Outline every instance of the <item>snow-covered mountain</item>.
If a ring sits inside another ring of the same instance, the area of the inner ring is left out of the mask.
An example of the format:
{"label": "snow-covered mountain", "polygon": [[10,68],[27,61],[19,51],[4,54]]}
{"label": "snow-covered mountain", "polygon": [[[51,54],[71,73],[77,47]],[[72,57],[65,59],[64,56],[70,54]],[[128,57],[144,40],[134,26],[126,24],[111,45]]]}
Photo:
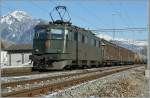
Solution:
{"label": "snow-covered mountain", "polygon": [[0,30],[1,34],[1,38],[6,41],[9,42],[18,43],[16,44],[28,43],[32,43],[32,42],[34,31],[33,29],[35,26],[36,25],[42,21],[41,19],[34,19],[29,15],[25,12],[23,11],[14,11],[10,13],[9,13],[6,15],[1,17],[0,20],[0,25],[1,29]]}

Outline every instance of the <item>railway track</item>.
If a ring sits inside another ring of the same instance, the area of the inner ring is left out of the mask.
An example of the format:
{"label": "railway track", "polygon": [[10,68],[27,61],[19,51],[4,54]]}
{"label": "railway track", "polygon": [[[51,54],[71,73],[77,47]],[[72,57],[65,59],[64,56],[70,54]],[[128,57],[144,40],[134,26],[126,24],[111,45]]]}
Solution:
{"label": "railway track", "polygon": [[21,68],[6,68],[5,70],[5,68],[1,70],[1,77],[9,77],[22,76],[32,75],[41,74],[53,73],[62,72],[62,73],[65,72],[70,72],[68,70],[64,71],[63,70],[57,71],[59,70],[53,70],[45,72],[40,72],[36,71],[32,72],[31,69],[33,67],[27,68],[26,67],[24,72],[24,67],[19,67]]}
{"label": "railway track", "polygon": [[51,92],[75,85],[88,81],[102,77],[108,75],[125,70],[139,66],[139,65],[135,66],[128,66],[122,67],[124,66],[118,67],[106,68],[97,70],[85,71],[79,73],[75,73],[63,75],[54,76],[41,78],[34,79],[28,80],[15,81],[13,82],[3,83],[1,84],[1,88],[2,96],[5,97],[28,97],[35,96],[41,94],[48,94],[46,93]]}
{"label": "railway track", "polygon": [[28,75],[32,74],[36,74],[38,72],[32,72],[32,67],[8,67],[6,68],[2,68],[1,71],[1,77],[15,76]]}
{"label": "railway track", "polygon": [[[23,76],[19,77],[12,77],[14,78],[10,77],[3,77],[2,79],[2,83],[1,87],[3,88],[10,87],[16,87],[18,85],[23,85],[28,83],[29,84],[36,82],[38,82],[46,80],[50,80],[59,78],[68,76],[72,76],[77,74],[80,75],[78,74],[83,74],[91,72],[102,71],[108,69],[106,70],[114,68],[112,67],[103,67],[105,68],[91,69],[78,70],[74,71],[58,72],[54,73],[48,72],[50,73],[45,73],[39,74],[39,73],[35,75],[28,75],[24,77],[25,76],[21,77]],[[4,81],[3,78],[6,78]],[[121,66],[116,66],[119,67]]]}

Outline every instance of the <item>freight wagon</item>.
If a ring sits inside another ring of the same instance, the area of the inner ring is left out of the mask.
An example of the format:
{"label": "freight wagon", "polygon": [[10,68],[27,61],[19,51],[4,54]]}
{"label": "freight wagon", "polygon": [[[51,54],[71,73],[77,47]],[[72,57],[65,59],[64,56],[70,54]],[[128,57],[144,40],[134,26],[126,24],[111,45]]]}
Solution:
{"label": "freight wagon", "polygon": [[103,57],[102,64],[103,66],[110,65],[123,65],[130,64],[134,64],[134,62],[135,58],[134,60],[135,53],[128,49],[124,48],[120,46],[110,42],[103,39],[101,39],[101,41],[103,44],[101,48],[102,48],[102,54],[103,52],[102,59]]}

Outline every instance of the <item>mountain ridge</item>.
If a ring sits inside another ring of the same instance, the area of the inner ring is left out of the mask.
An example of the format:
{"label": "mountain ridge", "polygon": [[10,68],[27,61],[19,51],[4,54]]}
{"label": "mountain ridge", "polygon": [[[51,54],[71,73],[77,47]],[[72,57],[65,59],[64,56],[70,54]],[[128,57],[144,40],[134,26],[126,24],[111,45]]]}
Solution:
{"label": "mountain ridge", "polygon": [[1,28],[0,33],[1,31],[1,37],[3,40],[13,42],[17,44],[27,43],[31,43],[33,38],[34,33],[33,35],[34,30],[33,29],[35,26],[36,25],[41,22],[40,21],[39,19],[34,19],[25,12],[23,11],[15,11],[13,12],[7,14],[9,15],[2,16],[0,20],[0,24]]}

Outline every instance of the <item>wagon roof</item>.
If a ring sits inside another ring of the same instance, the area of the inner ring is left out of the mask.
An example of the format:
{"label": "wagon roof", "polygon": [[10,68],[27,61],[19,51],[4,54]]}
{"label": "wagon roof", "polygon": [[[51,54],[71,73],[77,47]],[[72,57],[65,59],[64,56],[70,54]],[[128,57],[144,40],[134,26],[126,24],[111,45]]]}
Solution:
{"label": "wagon roof", "polygon": [[101,41],[102,41],[106,44],[110,44],[110,45],[124,49],[125,49],[131,52],[136,53],[131,50],[124,47],[123,47],[111,42],[104,39],[101,39]]}

